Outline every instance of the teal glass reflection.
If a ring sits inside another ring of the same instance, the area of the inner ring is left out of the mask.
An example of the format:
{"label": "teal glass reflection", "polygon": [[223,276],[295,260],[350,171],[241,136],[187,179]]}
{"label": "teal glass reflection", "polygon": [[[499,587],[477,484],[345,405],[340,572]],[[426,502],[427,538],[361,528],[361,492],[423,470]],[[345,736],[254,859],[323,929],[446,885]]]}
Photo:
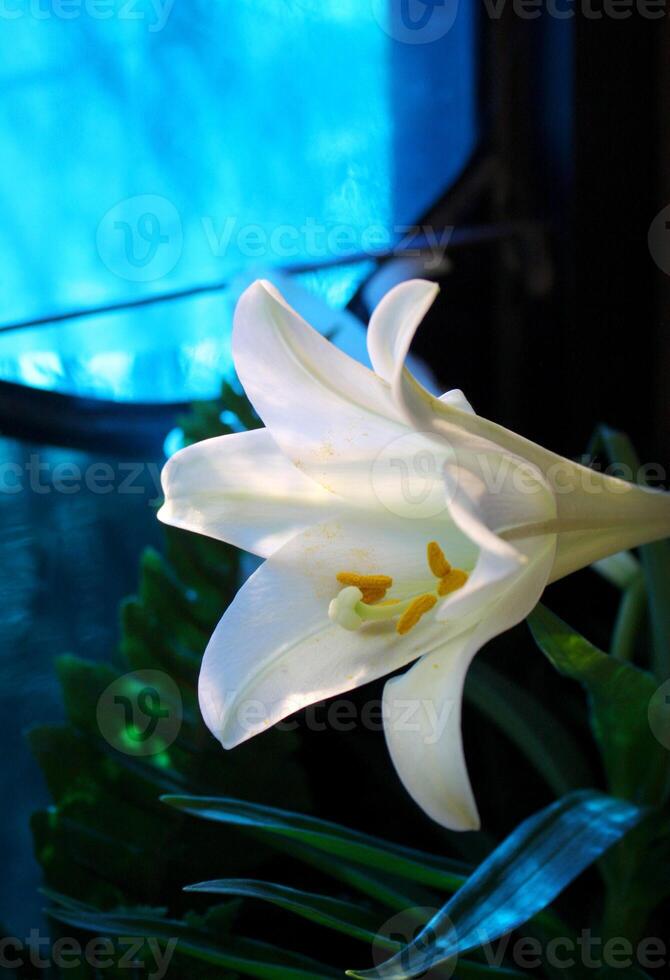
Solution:
{"label": "teal glass reflection", "polygon": [[[395,0],[244,0],[234,3],[175,0],[50,5],[49,0],[16,0],[3,18],[1,74],[6,97],[0,108],[0,196],[4,219],[0,233],[3,292],[2,324],[248,276],[257,267],[317,265],[387,247],[438,198],[465,165],[476,140],[474,0],[455,0],[434,8],[427,24],[407,27]],[[229,295],[85,319],[51,328],[0,334],[0,378],[43,388],[129,400],[167,401],[212,395],[229,360],[225,335],[231,323]],[[344,307],[370,269],[370,262],[358,261],[308,276],[309,287],[333,306]],[[153,370],[145,368],[147,352],[153,352]]]}

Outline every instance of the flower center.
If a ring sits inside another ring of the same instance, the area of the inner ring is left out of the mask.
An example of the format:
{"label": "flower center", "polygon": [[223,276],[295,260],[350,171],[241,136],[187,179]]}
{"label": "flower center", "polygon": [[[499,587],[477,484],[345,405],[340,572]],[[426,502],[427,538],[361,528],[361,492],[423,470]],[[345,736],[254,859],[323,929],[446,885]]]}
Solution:
{"label": "flower center", "polygon": [[427,546],[427,564],[435,580],[426,582],[433,588],[416,590],[416,582],[413,588],[387,598],[387,593],[393,586],[393,580],[390,576],[378,574],[370,575],[346,571],[337,574],[337,580],[343,587],[329,605],[328,615],[331,620],[346,629],[357,630],[367,622],[396,620],[396,631],[401,635],[408,633],[436,604],[439,598],[459,589],[467,582],[468,573],[461,569],[452,567],[438,543],[432,540]]}

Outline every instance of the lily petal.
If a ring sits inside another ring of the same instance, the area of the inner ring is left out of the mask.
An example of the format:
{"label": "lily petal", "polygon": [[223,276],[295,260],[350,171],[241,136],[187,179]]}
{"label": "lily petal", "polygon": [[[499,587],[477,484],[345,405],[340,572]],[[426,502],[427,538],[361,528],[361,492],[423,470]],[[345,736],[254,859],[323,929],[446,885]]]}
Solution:
{"label": "lily petal", "polygon": [[526,524],[536,525],[550,520],[555,514],[555,503],[553,495],[530,467],[523,473],[525,494],[519,492],[519,474],[514,460],[510,459],[510,464],[498,474],[499,480],[493,494],[483,478],[471,470],[452,464],[447,464],[444,469],[450,516],[459,529],[480,548],[476,565],[465,586],[445,598],[436,613],[437,619],[445,621],[457,616],[464,617],[477,607],[482,608],[499,593],[503,580],[518,576],[520,569],[529,562],[522,539],[520,548],[500,537],[500,530],[518,527],[520,534]]}
{"label": "lily petal", "polygon": [[339,350],[310,326],[289,306],[269,283],[257,282],[246,290],[236,307],[233,335],[233,354],[237,372],[249,398],[280,448],[299,469],[326,488],[361,503],[367,498],[374,506],[378,505],[371,482],[371,463],[381,450],[408,431],[392,400],[390,388],[371,371]]}
{"label": "lily petal", "polygon": [[447,404],[474,415],[476,414],[473,407],[461,389],[452,389],[439,396],[439,400]]}
{"label": "lily petal", "polygon": [[264,557],[270,555],[298,532],[344,508],[346,503],[299,472],[281,452],[266,428],[209,439],[184,448],[169,459],[161,474],[165,503],[157,515],[164,523],[210,536]]}
{"label": "lily petal", "polygon": [[[299,533],[265,562],[246,582],[224,615],[210,641],[203,660],[199,686],[200,704],[206,724],[227,749],[236,745],[305,706],[358,687],[395,670],[440,645],[468,625],[460,620],[446,625],[427,615],[415,629],[402,636],[396,632],[394,621],[369,623],[356,632],[349,632],[328,620],[328,604],[340,589],[335,577],[340,570],[384,574],[413,581],[426,579],[426,544],[436,532],[434,522],[357,519],[347,515],[346,520],[333,519]],[[452,524],[445,522],[441,531],[451,560],[457,565],[472,566],[477,552],[470,541]]]}
{"label": "lily petal", "polygon": [[[537,533],[559,532],[559,539],[552,581],[618,551],[670,535],[670,495],[635,485],[607,474],[597,472],[562,457],[496,423],[474,414],[456,400],[436,397],[419,383],[403,365],[422,306],[417,297],[423,297],[426,304],[434,292],[431,283],[402,283],[389,293],[383,301],[384,348],[386,352],[385,370],[389,375],[393,364],[391,383],[397,408],[408,424],[428,437],[431,433],[451,446],[462,464],[468,465],[497,449],[502,464],[511,456],[535,468],[555,495],[557,506],[553,526],[538,527]],[[402,315],[407,307],[416,312],[417,316]],[[467,463],[462,454],[469,456]]]}
{"label": "lily petal", "polygon": [[461,707],[464,682],[471,660],[487,641],[519,622],[529,613],[540,597],[553,563],[555,538],[550,537],[523,543],[527,564],[507,586],[499,590],[497,600],[482,611],[482,619],[475,628],[450,640],[440,648],[423,657],[406,673],[387,682],[384,689],[383,704],[385,734],[390,753],[398,774],[409,793],[424,811],[442,826],[454,830],[475,830],[479,828],[479,818],[467,771],[461,732]]}
{"label": "lily petal", "polygon": [[399,366],[403,365],[416,330],[432,305],[439,292],[439,286],[431,282],[416,279],[407,281],[398,285],[383,297],[372,314],[369,324],[367,338],[369,356],[375,372],[389,384],[393,382]]}

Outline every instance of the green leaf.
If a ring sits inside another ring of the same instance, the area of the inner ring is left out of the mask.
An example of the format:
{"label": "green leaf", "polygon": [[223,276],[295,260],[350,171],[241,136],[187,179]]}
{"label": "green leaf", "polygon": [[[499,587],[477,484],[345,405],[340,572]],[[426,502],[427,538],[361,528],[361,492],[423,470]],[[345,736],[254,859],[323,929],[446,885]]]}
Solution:
{"label": "green leaf", "polygon": [[389,843],[334,823],[306,815],[259,805],[231,798],[174,796],[169,795],[162,798],[165,803],[204,819],[290,838],[345,859],[419,882],[450,891],[460,887],[468,870],[464,865],[402,846]]}
{"label": "green leaf", "polygon": [[652,733],[648,719],[649,704],[657,689],[657,683],[652,676],[629,663],[608,655],[598,649],[542,605],[538,605],[527,620],[537,644],[559,672],[580,682],[589,694],[592,729],[603,759],[610,791],[615,795],[642,804],[659,804],[667,794],[669,771],[667,751]]}
{"label": "green leaf", "polygon": [[647,601],[646,586],[644,574],[640,570],[623,592],[613,631],[610,649],[612,655],[623,660],[630,660],[634,659],[635,649],[644,622],[647,609]]}
{"label": "green leaf", "polygon": [[[274,883],[251,880],[227,879],[189,886],[185,891],[242,897],[267,901],[318,924],[350,936],[380,949],[395,951],[401,947],[401,943],[380,931],[384,918],[358,905],[326,896],[298,890]],[[459,974],[465,978],[489,980],[493,977],[519,978],[523,975],[514,971],[463,960],[459,965]]]}
{"label": "green leaf", "polygon": [[[288,887],[276,883],[246,879],[222,879],[188,886],[184,891],[257,899],[271,903],[311,921],[369,943],[374,941],[381,923],[379,915],[354,903]],[[388,941],[388,948],[395,949],[399,944]]]}
{"label": "green leaf", "polygon": [[103,936],[149,938],[156,939],[164,946],[176,943],[175,951],[181,956],[198,960],[223,968],[235,970],[242,974],[266,980],[319,980],[341,976],[341,972],[315,962],[307,957],[262,942],[236,937],[226,937],[225,946],[217,944],[214,937],[203,930],[180,920],[167,919],[157,915],[120,912],[103,913],[93,909],[84,911],[81,906],[74,908],[70,906],[50,909],[46,912],[50,917],[72,928],[77,928]]}
{"label": "green leaf", "polygon": [[640,564],[631,551],[623,551],[594,562],[591,567],[607,581],[623,591],[630,586],[640,572]]}
{"label": "green leaf", "polygon": [[652,632],[654,672],[661,681],[670,680],[670,544],[666,541],[658,541],[644,546],[641,550],[641,557],[647,586],[648,600]]}
{"label": "green leaf", "polygon": [[640,820],[643,812],[631,803],[593,792],[581,791],[564,798],[522,823],[486,860],[413,941],[383,964],[371,970],[350,971],[350,976],[383,980],[401,980],[418,976],[471,950],[491,942],[521,925],[552,902],[569,883]]}
{"label": "green leaf", "polygon": [[482,661],[473,663],[468,675],[464,694],[480,711],[494,722],[523,753],[558,796],[578,788],[593,785],[593,778],[580,746],[557,718],[532,696],[512,681]]}
{"label": "green leaf", "polygon": [[[413,907],[434,905],[435,901],[435,892],[426,890],[421,886],[404,878],[400,887],[398,877],[363,867],[309,846],[300,844],[283,837],[276,837],[272,842],[284,851],[336,880],[340,881],[369,898],[388,908],[400,911]],[[260,839],[267,839],[267,835],[259,834]]]}

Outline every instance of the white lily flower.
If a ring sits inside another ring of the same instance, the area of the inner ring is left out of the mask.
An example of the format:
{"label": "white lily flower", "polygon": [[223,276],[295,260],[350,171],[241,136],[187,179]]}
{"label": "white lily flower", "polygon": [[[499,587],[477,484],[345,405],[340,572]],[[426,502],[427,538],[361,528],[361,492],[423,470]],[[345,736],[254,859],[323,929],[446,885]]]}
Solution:
{"label": "white lily flower", "polygon": [[491,638],[521,621],[533,608],[548,582],[608,555],[670,534],[670,503],[667,496],[588,470],[476,415],[460,390],[435,398],[403,366],[414,332],[437,294],[433,283],[408,281],[389,292],[371,317],[367,343],[374,372],[342,353],[300,318],[269,283],[256,282],[240,298],[234,322],[233,351],[238,376],[266,428],[208,440],[178,452],[163,469],[164,503],[161,520],[232,543],[267,559],[242,587],[213,634],[203,660],[198,692],[205,723],[229,749],[301,708],[358,687],[417,661],[409,671],[388,681],[384,690],[384,725],[392,760],[409,793],[432,818],[452,830],[477,829],[479,821],[462,750],[460,716],[464,678],[474,654]]}

